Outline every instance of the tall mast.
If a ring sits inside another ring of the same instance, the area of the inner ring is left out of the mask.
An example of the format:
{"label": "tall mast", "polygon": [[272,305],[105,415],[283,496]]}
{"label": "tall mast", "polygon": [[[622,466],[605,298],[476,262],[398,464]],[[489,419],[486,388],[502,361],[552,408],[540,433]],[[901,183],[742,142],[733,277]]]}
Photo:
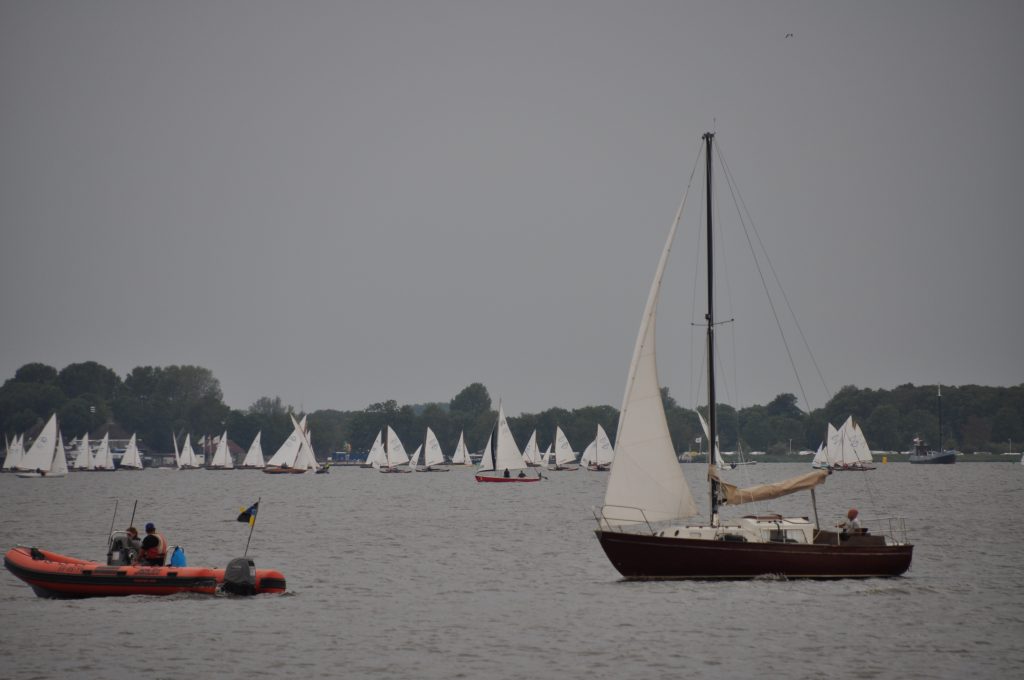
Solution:
{"label": "tall mast", "polygon": [[706,169],[707,243],[707,274],[708,278],[707,289],[707,315],[708,397],[709,450],[708,460],[710,483],[710,521],[713,526],[718,526],[719,485],[713,474],[714,462],[714,447],[718,441],[716,417],[716,403],[714,369],[714,326],[713,303],[713,260],[712,189],[712,145],[714,133],[708,132],[703,135],[705,143]]}
{"label": "tall mast", "polygon": [[938,418],[939,430],[938,446],[937,451],[941,455],[943,451],[942,430],[942,417],[941,394],[941,384],[938,385],[937,394]]}

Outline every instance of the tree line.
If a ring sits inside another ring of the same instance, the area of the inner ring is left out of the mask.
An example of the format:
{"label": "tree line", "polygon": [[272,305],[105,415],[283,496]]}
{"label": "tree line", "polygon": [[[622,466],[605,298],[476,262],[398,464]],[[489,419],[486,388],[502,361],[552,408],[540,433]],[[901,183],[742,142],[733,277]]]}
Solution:
{"label": "tree line", "polygon": [[[0,388],[0,428],[9,439],[18,433],[36,434],[52,413],[57,414],[65,441],[89,431],[91,439],[110,431],[115,436],[137,433],[145,449],[156,452],[172,451],[171,437],[217,435],[227,429],[230,439],[245,448],[260,430],[265,453],[272,453],[289,436],[294,409],[278,397],[262,396],[246,409],[233,409],[225,404],[219,381],[209,369],[197,366],[135,367],[122,379],[114,370],[91,360],[57,369],[42,363],[23,364]],[[838,426],[851,414],[860,424],[872,448],[879,450],[907,450],[917,435],[935,445],[938,439],[940,406],[935,387],[906,384],[887,391],[845,386],[823,407],[808,413],[801,410],[793,393],[780,394],[767,404],[736,408],[725,403],[716,406],[722,450],[764,451],[773,454],[816,448],[825,436],[828,422]],[[423,441],[426,428],[431,426],[446,453],[452,452],[462,432],[471,451],[481,449],[495,423],[496,415],[487,387],[474,382],[446,402],[400,405],[394,400],[371,404],[359,411],[319,410],[307,414],[314,448],[321,459],[336,451],[366,452],[382,428],[391,425],[410,451]],[[966,451],[1005,452],[1013,442],[1024,442],[1024,386],[942,386],[942,447]],[[541,451],[552,444],[556,425],[562,428],[575,450],[581,451],[594,437],[599,423],[615,441],[619,410],[607,404],[570,409],[556,407],[508,418],[510,427],[521,447],[535,430]],[[696,411],[679,405],[666,388],[661,388],[668,424],[678,452],[708,447],[695,441],[704,435]]]}

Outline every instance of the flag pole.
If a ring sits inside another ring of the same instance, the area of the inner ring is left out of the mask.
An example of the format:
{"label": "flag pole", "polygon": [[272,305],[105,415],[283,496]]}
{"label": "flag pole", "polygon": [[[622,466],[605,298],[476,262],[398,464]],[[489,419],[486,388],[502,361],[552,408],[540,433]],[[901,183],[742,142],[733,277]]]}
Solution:
{"label": "flag pole", "polygon": [[258,507],[261,501],[261,497],[259,497],[257,503],[256,502],[257,512],[252,515],[250,527],[250,533],[247,542],[243,557],[246,557],[248,549],[254,529],[256,519],[258,515]]}

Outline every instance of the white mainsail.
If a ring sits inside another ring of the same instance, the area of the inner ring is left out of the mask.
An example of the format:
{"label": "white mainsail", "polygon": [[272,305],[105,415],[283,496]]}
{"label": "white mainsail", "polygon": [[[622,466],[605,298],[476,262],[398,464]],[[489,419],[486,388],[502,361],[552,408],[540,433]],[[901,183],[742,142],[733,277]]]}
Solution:
{"label": "white mainsail", "polygon": [[195,468],[200,467],[200,462],[191,444],[190,434],[186,434],[186,438],[183,444],[179,460],[179,468]]}
{"label": "white mainsail", "polygon": [[249,467],[262,468],[265,464],[261,444],[261,431],[259,431],[250,446],[246,455],[241,464],[242,467]]}
{"label": "white mainsail", "polygon": [[53,461],[57,438],[57,423],[55,413],[47,422],[19,463],[16,469],[24,471],[37,471],[49,472]]}
{"label": "white mainsail", "polygon": [[392,468],[409,463],[409,457],[399,437],[391,427],[387,425],[386,432],[385,448],[386,450],[386,466]]}
{"label": "white mainsail", "polygon": [[818,448],[812,460],[812,468],[819,469],[824,469],[829,467],[829,463],[827,455],[827,450],[825,447],[824,443],[820,443]]}
{"label": "white mainsail", "polygon": [[445,464],[445,459],[441,447],[434,433],[430,427],[427,426],[425,442],[424,463],[425,467],[429,469],[433,466]]}
{"label": "white mainsail", "polygon": [[610,465],[614,459],[614,450],[607,435],[602,426],[598,423],[597,428],[597,435],[595,441],[595,446],[594,463],[605,466]]}
{"label": "white mainsail", "polygon": [[298,427],[293,427],[293,430],[289,436],[282,444],[272,457],[266,463],[266,467],[294,467],[302,443],[302,439]]}
{"label": "white mainsail", "polygon": [[501,404],[499,404],[499,410],[496,435],[493,439],[493,443],[489,440],[478,471],[505,471],[520,470],[527,467],[522,455],[509,428]]}
{"label": "white mainsail", "polygon": [[135,432],[131,437],[124,453],[121,459],[119,467],[130,469],[143,469],[143,464],[137,446]]}
{"label": "white mainsail", "polygon": [[373,468],[378,469],[382,466],[387,464],[387,460],[382,441],[382,433],[378,432],[371,447],[366,460]]}
{"label": "white mainsail", "polygon": [[580,458],[579,464],[588,466],[594,464],[596,453],[596,438],[588,444]]}
{"label": "white mainsail", "polygon": [[94,467],[92,453],[90,448],[88,431],[86,432],[78,442],[78,450],[74,466],[76,470],[92,470]]}
{"label": "white mainsail", "polygon": [[233,461],[229,449],[226,429],[217,443],[217,447],[209,467],[218,467],[228,469],[234,468]]}
{"label": "white mainsail", "polygon": [[559,426],[556,426],[555,441],[555,463],[559,466],[570,465],[576,463],[576,455],[571,446],[567,438]]}
{"label": "white mainsail", "polygon": [[452,464],[459,465],[470,465],[471,463],[468,451],[464,441],[464,432],[460,432],[459,440],[455,450],[452,456]]}
{"label": "white mainsail", "polygon": [[181,467],[181,457],[179,449],[177,443],[176,436],[172,431],[172,441],[174,450],[175,462],[175,466],[180,469]]}
{"label": "white mainsail", "polygon": [[109,432],[104,435],[104,437],[94,456],[94,469],[99,470],[115,470],[112,454],[109,443]]}
{"label": "white mainsail", "polygon": [[57,440],[52,461],[47,476],[52,477],[59,477],[66,476],[68,472],[68,467],[66,457],[66,453],[61,434],[58,429]]}
{"label": "white mainsail", "polygon": [[12,470],[16,468],[25,454],[23,442],[23,434],[18,434],[9,445],[3,466],[3,470]]}
{"label": "white mainsail", "polygon": [[612,525],[645,521],[651,522],[690,517],[698,512],[675,453],[667,423],[657,373],[655,345],[656,314],[663,276],[682,210],[681,205],[664,246],[644,310],[629,370],[617,433],[616,460],[609,477],[605,498],[604,521]]}
{"label": "white mainsail", "polygon": [[869,446],[859,425],[853,421],[851,416],[852,430],[850,437],[854,456],[858,462],[865,463],[871,463],[873,460]]}

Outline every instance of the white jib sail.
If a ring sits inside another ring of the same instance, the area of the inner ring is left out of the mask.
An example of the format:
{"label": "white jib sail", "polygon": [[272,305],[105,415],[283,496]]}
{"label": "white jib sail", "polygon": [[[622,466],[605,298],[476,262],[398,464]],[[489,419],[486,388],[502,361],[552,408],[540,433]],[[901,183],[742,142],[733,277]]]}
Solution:
{"label": "white jib sail", "polygon": [[644,311],[629,370],[618,427],[615,464],[610,473],[605,498],[604,519],[608,524],[615,525],[645,521],[653,522],[688,517],[696,514],[697,509],[675,453],[665,415],[657,373],[655,343],[656,314],[663,276],[682,210],[680,206],[660,258]]}
{"label": "white jib sail", "polygon": [[873,460],[869,446],[859,425],[854,421],[851,437],[850,436],[854,454],[858,462],[865,463],[871,463]]}
{"label": "white jib sail", "polygon": [[367,456],[367,461],[373,468],[377,469],[387,464],[387,459],[382,442],[382,434],[378,432]]}
{"label": "white jib sail", "polygon": [[242,462],[242,466],[262,468],[265,464],[261,444],[261,431],[259,431],[250,446],[245,457]]}
{"label": "white jib sail", "polygon": [[4,470],[11,470],[17,467],[25,454],[23,446],[23,435],[18,434],[9,445],[3,466]]}
{"label": "white jib sail", "polygon": [[531,436],[523,450],[523,457],[526,462],[530,464],[537,465],[541,465],[541,459],[536,439],[537,435],[536,430],[534,430],[531,435]]}
{"label": "white jib sail", "polygon": [[581,465],[589,465],[595,462],[596,452],[596,437],[585,449],[579,461]]}

